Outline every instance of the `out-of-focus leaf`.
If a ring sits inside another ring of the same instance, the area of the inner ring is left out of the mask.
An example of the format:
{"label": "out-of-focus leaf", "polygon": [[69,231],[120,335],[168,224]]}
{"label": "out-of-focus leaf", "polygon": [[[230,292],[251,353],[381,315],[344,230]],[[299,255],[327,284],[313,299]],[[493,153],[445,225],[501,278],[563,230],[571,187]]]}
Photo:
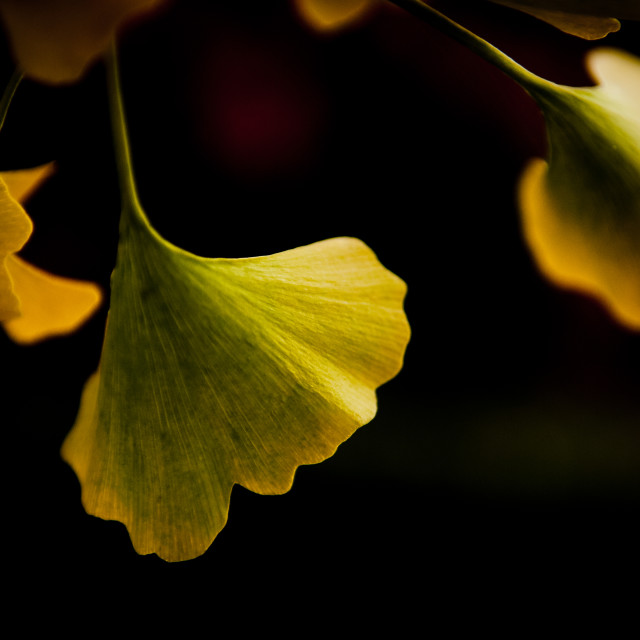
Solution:
{"label": "out-of-focus leaf", "polygon": [[81,480],[83,505],[91,515],[123,521],[139,554],[155,553],[171,562],[202,555],[226,522],[231,490],[236,483],[260,494],[286,493],[298,465],[316,463],[332,455],[339,444],[376,415],[376,388],[399,372],[410,331],[402,308],[406,285],[380,264],[371,250],[358,239],[337,238],[269,256],[243,259],[205,259],[181,250],[159,238],[142,215],[125,213],[117,264],[112,280],[111,306],[99,370],[86,385],[76,424],[63,444],[62,454]]}
{"label": "out-of-focus leaf", "polygon": [[636,0],[489,0],[495,3],[508,5],[517,4],[524,8],[536,10],[546,10],[577,14],[585,16],[602,16],[636,20],[640,19],[640,3]]}
{"label": "out-of-focus leaf", "polygon": [[116,29],[123,21],[150,9],[164,0],[0,0],[0,14],[9,38],[17,64],[27,75],[38,81],[55,83],[76,81],[85,69],[105,51]]}
{"label": "out-of-focus leaf", "polygon": [[4,322],[3,326],[6,332],[16,343],[31,344],[50,337],[71,333],[80,327],[98,308],[102,299],[101,291],[94,283],[61,277],[42,270],[15,256],[10,256],[7,262],[7,267],[20,301],[20,315]]}
{"label": "out-of-focus leaf", "polygon": [[500,4],[511,7],[530,14],[548,23],[565,32],[590,40],[600,39],[605,37],[610,33],[618,31],[621,23],[615,18],[579,14],[524,5],[520,2],[512,2],[508,0],[500,0]]}
{"label": "out-of-focus leaf", "polygon": [[18,343],[29,344],[52,336],[66,334],[78,328],[99,306],[102,296],[98,287],[92,283],[64,278],[48,273],[29,264],[15,255],[27,241],[33,229],[31,221],[18,201],[24,201],[52,171],[52,164],[32,169],[0,173],[0,258],[2,262],[0,273],[0,322],[9,336]]}
{"label": "out-of-focus leaf", "polygon": [[520,180],[519,197],[526,239],[541,270],[555,283],[592,294],[599,298],[619,321],[633,329],[640,329],[640,60],[626,53],[610,49],[592,51],[588,59],[589,66],[600,84],[592,88],[559,87],[550,83],[528,88],[541,107],[546,120],[550,149],[548,161],[536,159],[529,164]]}
{"label": "out-of-focus leaf", "polygon": [[294,0],[294,4],[299,14],[308,24],[321,31],[329,31],[338,29],[364,14],[369,9],[375,4],[372,0]]}
{"label": "out-of-focus leaf", "polygon": [[7,171],[0,173],[0,177],[6,186],[11,198],[18,203],[25,203],[29,198],[54,171],[54,163],[47,163],[47,164],[28,169]]}
{"label": "out-of-focus leaf", "polygon": [[20,314],[20,306],[7,265],[8,259],[22,248],[30,236],[33,228],[32,222],[22,207],[11,195],[5,182],[0,177],[0,291],[0,322],[16,317]]}
{"label": "out-of-focus leaf", "polygon": [[627,53],[610,49],[600,49],[590,53],[589,64],[600,85],[594,87],[578,88],[557,85],[531,73],[495,47],[454,22],[421,0],[393,0],[460,42],[508,75],[525,89],[539,105],[546,121],[549,144],[548,160],[534,159],[523,173],[519,189],[519,198],[525,237],[540,268],[554,283],[584,291],[600,299],[621,323],[640,330],[640,60]]}

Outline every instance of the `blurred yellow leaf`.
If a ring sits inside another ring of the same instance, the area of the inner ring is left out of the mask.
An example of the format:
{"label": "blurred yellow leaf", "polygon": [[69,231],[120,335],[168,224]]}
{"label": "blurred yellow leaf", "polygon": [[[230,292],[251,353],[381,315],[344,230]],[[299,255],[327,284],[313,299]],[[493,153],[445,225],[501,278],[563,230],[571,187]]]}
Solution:
{"label": "blurred yellow leaf", "polygon": [[590,40],[600,39],[620,29],[620,22],[615,18],[592,15],[588,15],[526,5],[519,1],[503,0],[495,0],[502,4],[530,14],[568,33]]}
{"label": "blurred yellow leaf", "polygon": [[97,59],[106,49],[119,24],[133,16],[148,10],[166,0],[0,0],[0,14],[9,38],[17,64],[31,78],[39,81],[55,83],[75,81],[80,77],[88,65]]}
{"label": "blurred yellow leaf", "polygon": [[599,298],[619,321],[631,328],[640,329],[640,60],[627,53],[610,49],[598,49],[590,53],[588,64],[599,85],[592,88],[571,88],[549,84],[530,91],[544,112],[550,147],[548,160],[534,159],[524,172],[518,189],[525,237],[541,270],[557,284],[590,293]]}
{"label": "blurred yellow leaf", "polygon": [[[29,198],[47,178],[51,176],[54,171],[54,163],[47,163],[47,164],[28,169],[0,172],[0,178],[6,186],[11,198],[18,203],[25,203]],[[26,215],[23,210],[23,214]]]}
{"label": "blurred yellow leaf", "polygon": [[102,298],[100,290],[95,284],[64,278],[50,274],[27,263],[14,254],[23,247],[33,229],[31,221],[18,201],[26,199],[51,172],[53,165],[49,164],[32,169],[0,173],[0,256],[2,263],[0,274],[0,322],[7,333],[14,341],[25,344],[32,343],[42,339],[71,332],[83,323],[98,307]]}
{"label": "blurred yellow leaf", "polygon": [[548,10],[558,12],[571,13],[586,16],[610,16],[622,19],[640,19],[640,3],[636,0],[490,0],[496,3],[508,5],[517,5],[532,10]]}
{"label": "blurred yellow leaf", "polygon": [[374,0],[294,0],[294,4],[299,14],[308,24],[321,31],[329,31],[338,29],[364,14],[374,4]]}
{"label": "blurred yellow leaf", "polygon": [[33,226],[27,214],[17,201],[12,197],[4,180],[0,176],[0,321],[5,321],[20,314],[20,306],[7,265],[9,257],[19,251],[26,242],[31,234]]}
{"label": "blurred yellow leaf", "polygon": [[414,13],[464,44],[519,83],[536,101],[544,116],[549,144],[548,159],[534,159],[524,171],[519,186],[519,201],[525,238],[541,271],[555,283],[583,291],[597,297],[622,324],[640,331],[640,60],[626,52],[602,48],[589,53],[588,64],[599,85],[581,88],[558,85],[533,74],[498,49],[432,8],[422,0],[402,0]]}
{"label": "blurred yellow leaf", "polygon": [[62,335],[75,331],[94,313],[101,303],[102,296],[99,288],[93,283],[57,276],[37,268],[16,256],[10,256],[6,264],[14,285],[14,289],[20,300],[20,315],[4,322],[3,326],[7,334],[17,343],[30,344],[55,335]]}

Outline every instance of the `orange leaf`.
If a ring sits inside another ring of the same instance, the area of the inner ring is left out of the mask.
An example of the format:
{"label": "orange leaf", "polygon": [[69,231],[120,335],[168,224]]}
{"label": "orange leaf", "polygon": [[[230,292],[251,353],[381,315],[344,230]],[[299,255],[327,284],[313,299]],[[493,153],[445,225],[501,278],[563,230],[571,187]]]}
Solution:
{"label": "orange leaf", "polygon": [[2,264],[0,271],[0,321],[8,335],[16,342],[26,344],[56,335],[68,333],[76,329],[96,310],[101,301],[101,293],[96,284],[61,277],[46,272],[29,264],[14,254],[21,249],[31,234],[33,226],[28,216],[18,201],[26,199],[52,171],[54,165],[49,164],[31,169],[0,173],[0,257]]}
{"label": "orange leaf", "polygon": [[36,80],[50,83],[72,82],[78,79],[89,65],[105,51],[118,26],[127,19],[158,4],[163,0],[0,0],[0,15],[5,25],[17,64],[27,75]]}
{"label": "orange leaf", "polygon": [[294,0],[295,6],[301,17],[309,24],[316,29],[322,31],[329,31],[338,29],[363,15],[374,3],[370,0]]}
{"label": "orange leaf", "polygon": [[93,283],[60,277],[37,268],[16,256],[10,256],[7,262],[7,267],[14,284],[14,290],[21,302],[21,315],[4,322],[4,328],[8,335],[17,343],[30,344],[54,335],[62,335],[74,331],[86,321],[98,307],[101,301],[101,290]]}

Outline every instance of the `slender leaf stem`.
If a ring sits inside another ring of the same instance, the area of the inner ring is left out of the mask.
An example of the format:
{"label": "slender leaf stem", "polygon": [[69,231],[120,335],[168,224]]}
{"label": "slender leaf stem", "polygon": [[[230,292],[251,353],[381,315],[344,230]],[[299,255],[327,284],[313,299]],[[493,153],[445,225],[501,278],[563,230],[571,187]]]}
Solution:
{"label": "slender leaf stem", "polygon": [[475,53],[488,62],[501,70],[528,91],[532,93],[544,93],[553,83],[543,79],[530,72],[501,51],[489,43],[444,15],[421,0],[388,0],[393,4],[415,15],[439,31],[452,38]]}
{"label": "slender leaf stem", "polygon": [[147,237],[161,244],[175,252],[187,253],[166,240],[154,229],[140,203],[132,163],[128,131],[122,95],[116,42],[114,40],[105,58],[107,70],[107,80],[112,130],[116,164],[121,193],[122,211],[120,226],[121,232],[127,228],[134,221],[138,227],[144,229]]}
{"label": "slender leaf stem", "polygon": [[11,103],[17,89],[23,77],[23,73],[16,69],[12,75],[7,86],[4,91],[2,97],[0,100],[0,130],[2,129]]}
{"label": "slender leaf stem", "polygon": [[105,59],[107,70],[107,81],[111,118],[112,132],[118,176],[120,185],[123,212],[129,211],[137,215],[148,226],[148,222],[139,201],[132,163],[129,139],[122,95],[116,40],[113,40]]}

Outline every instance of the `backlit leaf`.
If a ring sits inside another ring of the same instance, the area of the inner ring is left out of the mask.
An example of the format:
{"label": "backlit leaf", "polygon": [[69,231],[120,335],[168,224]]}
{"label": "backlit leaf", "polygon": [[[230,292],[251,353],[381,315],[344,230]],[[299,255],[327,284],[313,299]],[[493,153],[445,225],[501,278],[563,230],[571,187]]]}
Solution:
{"label": "backlit leaf", "polygon": [[62,453],[81,481],[83,505],[91,515],[123,521],[139,554],[155,553],[172,562],[202,555],[226,522],[231,489],[237,483],[257,493],[276,494],[288,491],[298,465],[316,463],[332,455],[339,444],[376,415],[376,388],[398,373],[410,332],[402,307],[406,285],[381,265],[371,250],[358,239],[337,238],[269,256],[243,259],[204,259],[181,250],[160,239],[141,215],[125,214],[117,265],[112,278],[111,306],[99,371],[87,384],[76,423],[64,443]]}
{"label": "backlit leaf", "polygon": [[533,89],[532,94],[543,110],[548,130],[550,153],[548,160],[535,159],[531,162],[522,176],[519,193],[525,236],[541,270],[557,284],[591,293],[599,298],[619,321],[634,329],[640,329],[640,60],[626,53],[609,49],[602,49],[591,52],[588,63],[600,84],[593,88],[574,89],[549,84],[540,91]]}
{"label": "backlit leaf", "polygon": [[65,334],[75,330],[90,317],[100,304],[102,296],[98,287],[92,283],[65,278],[48,273],[29,264],[16,255],[31,235],[33,224],[17,200],[25,200],[51,172],[53,165],[49,164],[31,169],[0,173],[0,256],[2,263],[0,274],[0,321],[5,331],[14,341],[25,344],[31,343],[53,336]]}
{"label": "backlit leaf", "polygon": [[7,260],[22,248],[31,234],[33,226],[27,214],[17,201],[12,197],[4,180],[0,176],[0,321],[5,321],[20,314],[19,300],[14,290],[13,282],[7,267]]}
{"label": "backlit leaf", "polygon": [[530,9],[539,10],[547,10],[584,15],[612,17],[623,19],[640,19],[640,3],[636,0],[490,0],[500,4],[517,4]]}
{"label": "backlit leaf", "polygon": [[75,331],[96,311],[102,300],[101,290],[94,283],[61,277],[42,270],[15,256],[10,256],[7,262],[7,268],[13,282],[14,288],[20,299],[20,315],[3,322],[4,330],[16,343],[31,344],[50,337],[62,335]]}
{"label": "backlit leaf", "polygon": [[582,14],[524,5],[520,2],[507,0],[499,0],[501,4],[523,11],[551,24],[561,30],[574,35],[590,40],[600,39],[620,29],[620,22],[615,18]]}

